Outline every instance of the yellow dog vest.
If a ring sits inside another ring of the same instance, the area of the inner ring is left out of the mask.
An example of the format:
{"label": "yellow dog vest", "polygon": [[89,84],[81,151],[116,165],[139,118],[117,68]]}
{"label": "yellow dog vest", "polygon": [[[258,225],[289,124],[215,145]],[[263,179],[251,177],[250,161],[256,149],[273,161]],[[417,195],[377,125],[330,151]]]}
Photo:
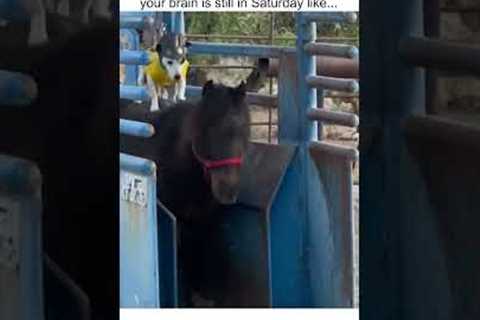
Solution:
{"label": "yellow dog vest", "polygon": [[[176,82],[168,76],[168,73],[161,63],[159,56],[157,52],[149,52],[150,62],[148,65],[146,65],[144,70],[146,74],[150,76],[156,85],[162,87],[170,87]],[[185,59],[184,63],[181,66],[181,76],[186,79],[189,67],[189,62]]]}

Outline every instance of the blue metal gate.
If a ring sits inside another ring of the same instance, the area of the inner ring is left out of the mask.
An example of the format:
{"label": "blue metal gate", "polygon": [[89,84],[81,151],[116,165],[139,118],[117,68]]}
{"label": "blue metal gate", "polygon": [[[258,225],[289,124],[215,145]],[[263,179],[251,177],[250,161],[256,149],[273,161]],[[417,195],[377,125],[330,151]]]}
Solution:
{"label": "blue metal gate", "polygon": [[[298,13],[296,17],[297,23],[297,48],[273,46],[192,42],[189,54],[207,54],[280,58],[278,97],[247,93],[247,101],[256,104],[277,104],[279,108],[279,145],[253,144],[246,161],[246,170],[238,205],[230,206],[215,230],[210,230],[208,235],[220,244],[209,251],[208,263],[214,265],[219,257],[228,260],[230,275],[228,290],[217,295],[219,305],[236,306],[309,307],[349,307],[353,305],[353,232],[352,209],[352,162],[358,159],[358,153],[355,149],[339,146],[316,140],[316,121],[358,127],[358,118],[354,115],[323,110],[321,105],[317,106],[317,93],[322,96],[323,89],[354,92],[358,90],[358,82],[348,79],[337,79],[316,75],[314,54],[356,59],[359,51],[353,46],[315,43],[316,21],[343,22],[354,22],[357,15],[349,13]],[[121,50],[120,63],[136,65],[148,63],[148,56],[143,51]],[[142,87],[127,85],[120,87],[120,98],[148,101],[148,96]],[[167,29],[175,33],[184,33],[183,14],[173,13],[167,15]],[[187,86],[187,96],[195,96],[200,94],[202,88]],[[159,270],[160,279],[165,275]],[[121,26],[124,20],[121,15]]]}

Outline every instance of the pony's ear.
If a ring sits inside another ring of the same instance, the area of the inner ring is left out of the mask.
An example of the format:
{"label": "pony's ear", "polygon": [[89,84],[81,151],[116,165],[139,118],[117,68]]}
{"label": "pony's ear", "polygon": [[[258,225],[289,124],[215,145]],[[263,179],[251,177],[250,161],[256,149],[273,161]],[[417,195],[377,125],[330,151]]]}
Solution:
{"label": "pony's ear", "polygon": [[213,89],[214,85],[213,80],[208,80],[204,85],[202,91],[202,96],[203,96],[209,91],[212,89]]}

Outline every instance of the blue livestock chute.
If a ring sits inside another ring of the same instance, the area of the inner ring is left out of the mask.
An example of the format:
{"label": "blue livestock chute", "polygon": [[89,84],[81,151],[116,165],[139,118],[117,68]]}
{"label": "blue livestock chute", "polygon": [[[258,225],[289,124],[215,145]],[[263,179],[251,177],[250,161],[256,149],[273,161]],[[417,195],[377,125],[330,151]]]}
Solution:
{"label": "blue livestock chute", "polygon": [[[228,290],[214,293],[216,305],[240,307],[351,307],[353,303],[353,249],[352,186],[352,162],[358,159],[358,150],[317,140],[317,121],[353,127],[358,126],[358,116],[325,110],[317,102],[323,102],[323,90],[358,92],[358,81],[317,75],[315,55],[321,55],[351,59],[358,59],[358,48],[341,44],[328,44],[316,42],[316,21],[350,23],[355,21],[356,15],[352,13],[296,13],[297,42],[295,47],[193,42],[188,54],[204,54],[279,58],[278,83],[278,97],[248,92],[247,102],[263,105],[277,105],[279,118],[279,145],[252,143],[246,158],[238,204],[227,207],[215,227],[201,236],[210,240],[202,263],[218,271],[220,265],[228,266]],[[170,213],[159,203],[157,207],[157,224],[152,224],[143,241],[147,241],[156,227],[159,239],[158,252],[150,246],[144,248],[158,264],[158,280],[147,285],[152,289],[165,281],[171,282],[169,296],[175,296],[183,291],[182,277],[176,278],[176,270],[172,272],[176,251],[175,242],[171,237],[176,232],[173,218],[165,219]],[[149,101],[144,88],[125,82],[120,88],[120,98]],[[121,50],[120,62],[129,65],[140,65],[148,63],[148,56],[141,50]],[[183,13],[164,13],[169,32],[184,33]],[[201,95],[201,87],[187,86],[187,98]],[[146,274],[122,274],[122,281],[129,282]],[[132,263],[122,247],[122,270]],[[132,15],[120,17],[121,26],[131,26]],[[120,229],[125,230],[127,223],[138,224],[124,219]],[[159,299],[161,307],[174,305]],[[127,239],[122,239],[122,246],[131,246]],[[186,306],[179,294],[178,306]],[[152,272],[148,277],[154,280],[157,275]],[[165,293],[160,290],[157,294],[162,297]],[[127,296],[133,292],[121,292]],[[208,275],[215,279],[216,273]]]}
{"label": "blue livestock chute", "polygon": [[[157,203],[156,194],[156,167],[153,161],[126,154],[120,154],[120,215],[119,219],[120,231],[120,303],[122,307],[173,307],[177,305],[176,231],[176,224],[175,217],[164,207]],[[154,129],[150,124],[120,119],[120,132],[127,135],[148,138],[154,135]]]}

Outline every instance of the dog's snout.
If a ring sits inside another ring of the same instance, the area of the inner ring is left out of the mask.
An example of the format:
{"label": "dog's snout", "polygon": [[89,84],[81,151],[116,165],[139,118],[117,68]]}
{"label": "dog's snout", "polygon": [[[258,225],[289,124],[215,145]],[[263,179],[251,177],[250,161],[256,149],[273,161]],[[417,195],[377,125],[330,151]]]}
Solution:
{"label": "dog's snout", "polygon": [[174,79],[178,81],[179,80],[181,79],[181,75],[180,74],[176,74],[174,77]]}

